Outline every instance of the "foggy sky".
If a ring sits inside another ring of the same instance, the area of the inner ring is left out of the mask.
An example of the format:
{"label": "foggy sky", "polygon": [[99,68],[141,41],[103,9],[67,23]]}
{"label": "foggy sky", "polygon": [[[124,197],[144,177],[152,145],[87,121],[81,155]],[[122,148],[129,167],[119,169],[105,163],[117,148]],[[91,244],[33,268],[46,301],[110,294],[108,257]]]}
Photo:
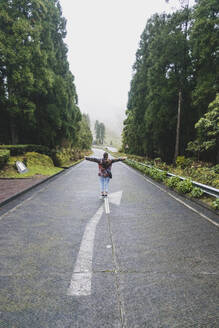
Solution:
{"label": "foggy sky", "polygon": [[92,121],[97,119],[103,122],[117,130],[125,116],[125,113],[132,74],[132,66],[135,61],[135,54],[137,50],[140,39],[140,35],[145,27],[147,19],[156,12],[169,11],[174,7],[179,6],[179,1],[173,0],[168,4],[163,0],[65,0],[59,0],[63,10],[63,15],[67,20],[67,37],[65,41],[69,47],[68,58],[70,64],[70,68],[75,77],[76,90],[79,97],[79,107],[83,113],[88,113]]}

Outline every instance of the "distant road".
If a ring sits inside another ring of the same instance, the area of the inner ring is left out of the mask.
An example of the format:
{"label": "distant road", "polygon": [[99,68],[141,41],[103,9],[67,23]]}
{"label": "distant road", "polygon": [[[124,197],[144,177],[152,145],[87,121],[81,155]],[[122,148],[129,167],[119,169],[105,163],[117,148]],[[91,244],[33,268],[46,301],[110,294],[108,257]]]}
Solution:
{"label": "distant road", "polygon": [[118,149],[117,149],[113,147],[107,147],[108,150],[112,152],[118,152]]}
{"label": "distant road", "polygon": [[[120,162],[113,165],[109,199],[110,215],[105,213],[104,202],[99,199],[99,188],[96,163],[84,161],[53,180],[32,191],[25,200],[17,200],[16,206],[0,217],[0,327],[15,328],[135,328],[152,327],[161,328],[186,327],[215,328],[219,326],[219,236],[217,227],[202,217],[198,212],[217,223],[219,218],[209,211],[200,208],[178,196],[174,198],[160,189],[159,185]],[[95,150],[94,157],[102,157],[103,150]]]}

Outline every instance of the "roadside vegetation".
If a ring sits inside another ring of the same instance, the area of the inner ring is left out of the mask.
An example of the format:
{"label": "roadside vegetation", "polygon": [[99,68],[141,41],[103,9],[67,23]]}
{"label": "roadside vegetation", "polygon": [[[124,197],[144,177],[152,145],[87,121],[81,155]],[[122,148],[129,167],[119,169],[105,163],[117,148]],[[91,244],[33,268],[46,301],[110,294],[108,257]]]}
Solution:
{"label": "roadside vegetation", "polygon": [[[22,155],[15,156],[11,156],[8,161],[6,165],[0,170],[0,178],[29,178],[37,175],[50,176],[55,174],[63,170],[62,168],[55,167],[53,163],[53,162],[49,156],[33,152],[31,153],[26,153]],[[28,169],[29,170],[25,173],[21,174],[17,171],[16,165],[16,161],[20,161],[24,163]]]}
{"label": "roadside vegetation", "polygon": [[[26,1],[11,1],[1,0],[0,5],[0,46],[1,50],[0,71],[0,160],[0,178],[25,178],[34,176],[38,174],[47,176],[52,175],[73,164],[84,157],[90,151],[92,143],[92,134],[90,128],[90,120],[88,114],[82,114],[78,105],[78,98],[74,81],[74,77],[70,70],[67,55],[68,50],[64,40],[66,36],[66,20],[62,15],[62,11],[59,1],[42,0]],[[21,161],[27,166],[28,172],[24,174],[18,174],[15,165],[16,161]]]}
{"label": "roadside vegetation", "polygon": [[[124,123],[122,148],[123,156],[129,156],[127,163],[145,174],[179,193],[206,203],[216,210],[219,210],[219,200],[205,195],[200,188],[195,187],[191,181],[199,182],[219,189],[219,89],[218,78],[219,66],[217,53],[218,43],[218,20],[219,2],[215,0],[197,0],[193,6],[189,8],[189,2],[181,1],[181,9],[171,13],[154,14],[147,22],[140,39],[139,46],[136,53],[136,60],[133,66],[133,74],[130,86],[126,115]],[[186,178],[182,180],[176,177],[168,178],[167,172]],[[150,167],[131,162],[131,159],[144,163]]]}
{"label": "roadside vegetation", "polygon": [[[219,189],[219,164],[215,165],[208,163],[199,161],[195,161],[194,159],[182,157],[178,157],[176,161],[176,165],[168,165],[159,158],[152,160],[141,156],[133,155],[126,154],[121,152],[111,153],[116,157],[127,157],[126,163],[146,175],[158,182],[165,184],[169,188],[181,194],[187,195],[188,197],[199,200],[214,209],[219,211],[219,199],[215,199],[214,197],[206,196],[201,189],[193,185],[192,182],[193,181],[199,182]],[[178,175],[175,177],[168,177],[166,173],[172,173]],[[180,177],[186,178],[185,180],[181,180]],[[141,165],[143,164],[148,166]]]}
{"label": "roadside vegetation", "polygon": [[[28,178],[33,177],[38,175],[47,176],[51,176],[81,161],[85,155],[91,154],[91,150],[84,150],[68,148],[62,148],[50,151],[43,148],[48,154],[44,154],[37,152],[25,152],[28,147],[30,148],[40,149],[42,148],[35,145],[16,145],[16,147],[12,146],[8,148],[12,148],[12,154],[10,157],[10,149],[6,149],[0,150],[0,178]],[[19,173],[16,166],[17,161],[21,162],[27,167],[28,171],[25,173]]]}
{"label": "roadside vegetation", "polygon": [[191,158],[186,158],[183,156],[179,156],[176,161],[176,164],[168,164],[164,162],[159,158],[155,158],[154,160],[149,159],[146,157],[136,155],[132,155],[121,152],[113,153],[114,156],[127,156],[129,159],[149,165],[153,165],[156,169],[160,169],[179,176],[190,179],[219,189],[219,164],[214,165],[214,164],[196,160]]}

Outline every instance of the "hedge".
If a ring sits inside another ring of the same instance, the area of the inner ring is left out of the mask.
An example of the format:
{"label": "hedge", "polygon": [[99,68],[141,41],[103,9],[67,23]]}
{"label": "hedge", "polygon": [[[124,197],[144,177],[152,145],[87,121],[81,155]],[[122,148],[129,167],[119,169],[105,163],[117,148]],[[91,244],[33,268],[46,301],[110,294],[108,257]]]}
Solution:
{"label": "hedge", "polygon": [[15,156],[24,154],[27,152],[36,152],[50,156],[50,151],[48,147],[40,145],[36,145],[30,144],[28,145],[0,145],[0,150],[10,150],[10,152],[11,156]]}
{"label": "hedge", "polygon": [[0,168],[2,168],[7,162],[10,156],[10,150],[5,149],[1,150],[0,148]]}
{"label": "hedge", "polygon": [[51,155],[52,158],[55,166],[62,167],[66,165],[68,163],[72,161],[76,161],[83,158],[87,152],[86,150],[82,151],[78,149],[74,148],[62,148],[60,149],[52,150]]}

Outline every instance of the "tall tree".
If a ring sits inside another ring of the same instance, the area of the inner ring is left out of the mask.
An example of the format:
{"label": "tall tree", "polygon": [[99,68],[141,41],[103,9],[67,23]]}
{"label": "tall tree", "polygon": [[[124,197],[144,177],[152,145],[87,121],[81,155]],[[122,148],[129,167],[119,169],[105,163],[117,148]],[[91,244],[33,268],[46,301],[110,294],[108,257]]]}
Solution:
{"label": "tall tree", "polygon": [[96,119],[94,128],[95,130],[96,142],[99,143],[100,143],[100,124],[98,120],[97,121]]}
{"label": "tall tree", "polygon": [[128,116],[124,122],[123,139],[123,143],[124,147],[127,151],[131,153],[142,154],[147,152],[148,148],[147,140],[145,136],[146,131],[145,130],[144,118],[145,112],[147,105],[146,100],[146,96],[148,89],[148,84],[147,77],[149,66],[148,62],[149,50],[149,46],[151,38],[153,34],[153,24],[152,19],[148,21],[146,27],[141,36],[139,48],[136,53],[136,61],[133,67],[133,78],[131,82],[131,87],[129,93],[126,115]]}
{"label": "tall tree", "polygon": [[164,14],[160,15],[156,14],[149,19],[141,38],[139,48],[136,54],[136,62],[134,66],[134,72],[131,84],[126,114],[128,118],[124,121],[123,140],[123,147],[131,153],[146,155],[152,158],[158,156],[167,161],[171,161],[175,152],[175,157],[180,152],[185,155],[187,143],[195,138],[196,131],[193,126],[205,113],[209,104],[215,97],[219,87],[218,79],[219,65],[217,47],[219,36],[218,24],[219,20],[218,13],[219,5],[217,0],[199,0],[193,8],[189,9],[189,2],[182,0],[182,9],[170,15]]}
{"label": "tall tree", "polygon": [[2,0],[0,3],[0,56],[1,96],[1,113],[4,119],[4,123],[6,132],[4,142],[10,137],[13,144],[19,140],[19,132],[24,130],[26,126],[34,127],[35,123],[34,112],[36,108],[35,104],[31,101],[30,96],[34,87],[34,76],[31,69],[33,58],[33,54],[36,50],[37,46],[35,42],[38,38],[39,34],[38,27],[33,25],[31,19],[31,13],[35,4],[35,1],[31,2],[25,1],[10,1]]}
{"label": "tall tree", "polygon": [[208,108],[208,112],[204,114],[204,117],[200,118],[198,122],[194,125],[197,131],[197,138],[194,142],[189,142],[187,149],[197,154],[199,158],[200,153],[207,153],[209,159],[213,160],[214,162],[219,163],[219,94],[217,94],[215,100],[209,104]]}
{"label": "tall tree", "polygon": [[205,113],[209,103],[215,99],[216,94],[219,90],[219,61],[218,50],[219,31],[218,26],[219,22],[219,18],[218,14],[219,10],[219,2],[216,0],[198,0],[193,12],[192,23],[190,38],[191,51],[193,66],[193,72],[195,84],[192,93],[193,98],[192,98],[196,113],[197,113],[197,121]]}
{"label": "tall tree", "polygon": [[96,137],[96,142],[100,144],[103,144],[104,143],[105,135],[105,125],[97,120],[95,122],[95,128],[94,126]]}
{"label": "tall tree", "polygon": [[190,70],[190,57],[186,55],[184,50],[187,45],[187,38],[185,37],[184,30],[187,18],[187,12],[182,10],[170,15],[154,15],[148,21],[145,30],[142,35],[139,49],[136,55],[135,73],[131,83],[131,88],[129,93],[129,97],[127,114],[128,116],[124,123],[123,143],[128,145],[129,151],[139,154],[143,154],[152,157],[160,156],[167,161],[171,161],[173,157],[175,144],[174,142],[176,134],[177,108],[179,90],[183,90],[183,106],[185,109],[182,119],[183,135],[181,139],[181,148],[184,149],[188,141],[189,127],[185,122],[190,114],[189,100],[190,98],[190,84],[187,75]]}
{"label": "tall tree", "polygon": [[67,58],[67,48],[63,40],[66,34],[65,26],[66,22],[62,15],[61,8],[58,0],[18,0],[14,1],[2,0],[0,4],[0,90],[2,94],[1,100],[1,116],[5,119],[3,124],[5,133],[0,133],[1,142],[43,143],[50,146],[54,146],[67,140],[71,144],[76,142],[81,116],[77,103],[77,96],[74,83],[74,78],[69,69]]}
{"label": "tall tree", "polygon": [[103,144],[104,143],[105,135],[105,125],[102,123],[101,122],[99,126],[100,132],[100,143]]}
{"label": "tall tree", "polygon": [[89,117],[87,114],[83,114],[82,116],[82,120],[80,122],[80,129],[78,135],[78,139],[77,146],[81,149],[86,149],[86,150],[91,148],[93,138],[92,135],[90,128],[89,123],[90,122]]}

